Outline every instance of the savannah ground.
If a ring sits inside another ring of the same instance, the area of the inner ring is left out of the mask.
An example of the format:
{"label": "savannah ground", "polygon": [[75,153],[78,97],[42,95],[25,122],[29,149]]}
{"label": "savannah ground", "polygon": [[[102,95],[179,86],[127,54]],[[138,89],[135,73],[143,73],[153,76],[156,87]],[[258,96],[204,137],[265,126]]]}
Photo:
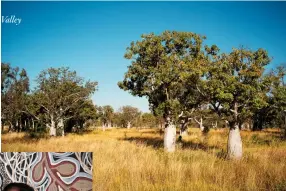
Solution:
{"label": "savannah ground", "polygon": [[68,151],[87,152],[93,152],[93,162],[94,166],[93,175],[93,190],[100,191],[110,190],[135,191],[139,190],[146,191],[160,190],[169,191],[202,190],[263,190],[268,191],[275,190],[286,191],[286,142],[280,138],[280,132],[274,129],[270,129],[259,132],[241,131],[243,143],[244,155],[242,161],[232,161],[225,159],[228,129],[211,130],[207,136],[203,137],[198,128],[189,128],[190,135],[184,138],[184,143],[177,143],[177,150],[172,154],[163,152],[163,133],[156,129],[144,129],[140,130],[132,129],[110,129],[103,132],[102,130],[91,130],[87,133],[80,134],[69,134],[65,137],[60,137],[44,139],[32,139],[23,133],[9,133],[2,135],[2,152],[15,151],[16,152],[37,151],[43,151],[64,152]]}

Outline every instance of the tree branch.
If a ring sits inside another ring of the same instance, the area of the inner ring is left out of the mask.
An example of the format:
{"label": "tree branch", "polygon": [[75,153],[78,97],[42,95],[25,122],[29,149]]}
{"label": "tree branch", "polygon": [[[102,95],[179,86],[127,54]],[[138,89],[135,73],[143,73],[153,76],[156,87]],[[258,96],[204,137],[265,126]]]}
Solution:
{"label": "tree branch", "polygon": [[196,83],[196,87],[200,94],[202,94],[205,98],[206,96],[206,94],[201,91],[197,84]]}

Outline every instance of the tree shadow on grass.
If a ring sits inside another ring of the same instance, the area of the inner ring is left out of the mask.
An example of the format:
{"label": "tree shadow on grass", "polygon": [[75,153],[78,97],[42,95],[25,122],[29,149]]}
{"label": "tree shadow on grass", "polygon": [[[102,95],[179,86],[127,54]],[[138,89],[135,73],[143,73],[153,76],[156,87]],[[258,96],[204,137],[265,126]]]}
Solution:
{"label": "tree shadow on grass", "polygon": [[46,139],[44,138],[33,138],[29,135],[27,134],[22,137],[12,137],[6,140],[3,140],[2,138],[1,144],[3,145],[13,143],[35,143],[39,142],[40,139]]}
{"label": "tree shadow on grass", "polygon": [[[148,146],[151,146],[156,149],[164,148],[164,146],[163,139],[158,137],[154,138],[148,137],[127,137],[119,139],[120,140],[128,141],[136,144],[140,144]],[[206,151],[214,149],[222,149],[216,146],[210,146],[205,143],[197,143],[190,141],[177,141],[177,145],[182,149],[198,150],[202,150]]]}

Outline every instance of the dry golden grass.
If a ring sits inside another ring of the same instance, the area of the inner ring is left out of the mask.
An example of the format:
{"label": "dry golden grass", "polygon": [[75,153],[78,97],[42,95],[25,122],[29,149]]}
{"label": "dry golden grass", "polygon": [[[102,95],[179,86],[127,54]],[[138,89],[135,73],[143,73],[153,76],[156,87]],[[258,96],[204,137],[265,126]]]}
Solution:
{"label": "dry golden grass", "polygon": [[69,134],[68,136],[56,138],[33,140],[21,133],[19,134],[15,133],[2,135],[2,151],[55,151],[59,152],[70,151],[85,151],[94,152],[93,190],[102,191],[108,190],[125,191],[155,191],[159,190],[170,191],[205,190],[252,190],[286,190],[286,142],[279,139],[277,130],[257,132],[252,132],[242,131],[242,136],[244,148],[244,158],[240,161],[232,161],[224,159],[224,155],[227,141],[227,129],[211,130],[207,137],[203,137],[198,129],[192,128],[190,130],[191,134],[184,139],[184,143],[179,143],[176,152],[171,154],[165,153],[163,149],[162,135],[157,131],[152,129],[140,130],[113,129],[103,132],[100,130],[95,130],[83,135]]}

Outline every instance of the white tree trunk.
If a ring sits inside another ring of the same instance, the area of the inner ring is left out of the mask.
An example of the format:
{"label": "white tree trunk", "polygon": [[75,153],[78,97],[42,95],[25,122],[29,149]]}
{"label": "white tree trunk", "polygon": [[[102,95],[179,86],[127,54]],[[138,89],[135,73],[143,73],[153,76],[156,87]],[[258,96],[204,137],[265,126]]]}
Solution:
{"label": "white tree trunk", "polygon": [[234,125],[233,129],[231,126],[229,133],[228,140],[228,157],[232,159],[240,159],[242,156],[242,142],[240,134],[240,131],[238,125]]}
{"label": "white tree trunk", "polygon": [[58,127],[61,131],[62,132],[62,136],[65,136],[64,127],[64,125],[63,118],[60,118],[58,125]]}
{"label": "white tree trunk", "polygon": [[35,128],[34,119],[32,119],[32,128],[35,132]]}
{"label": "white tree trunk", "polygon": [[49,126],[50,130],[50,136],[56,136],[56,130],[54,116],[53,115],[49,116],[51,117],[51,125]]}
{"label": "white tree trunk", "polygon": [[225,121],[225,126],[226,128],[229,127],[229,123],[226,119]]}
{"label": "white tree trunk", "polygon": [[201,132],[203,132],[205,128],[202,124],[199,124]]}
{"label": "white tree trunk", "polygon": [[169,152],[173,152],[175,151],[176,135],[176,128],[174,124],[172,124],[174,123],[170,121],[166,123],[165,131],[164,136],[164,147],[165,151]]}
{"label": "white tree trunk", "polygon": [[130,129],[131,127],[131,122],[129,120],[127,123],[127,129]]}
{"label": "white tree trunk", "polygon": [[19,120],[19,131],[22,131],[22,122],[23,121]]}
{"label": "white tree trunk", "polygon": [[108,128],[111,128],[112,127],[111,122],[108,122]]}
{"label": "white tree trunk", "polygon": [[105,131],[105,123],[102,123],[102,130]]}
{"label": "white tree trunk", "polygon": [[212,123],[212,127],[215,129],[217,129],[217,121],[214,123]]}
{"label": "white tree trunk", "polygon": [[203,120],[201,116],[200,121],[199,121],[195,118],[194,118],[197,123],[198,124],[201,131],[202,132],[204,132],[205,128],[203,125]]}

